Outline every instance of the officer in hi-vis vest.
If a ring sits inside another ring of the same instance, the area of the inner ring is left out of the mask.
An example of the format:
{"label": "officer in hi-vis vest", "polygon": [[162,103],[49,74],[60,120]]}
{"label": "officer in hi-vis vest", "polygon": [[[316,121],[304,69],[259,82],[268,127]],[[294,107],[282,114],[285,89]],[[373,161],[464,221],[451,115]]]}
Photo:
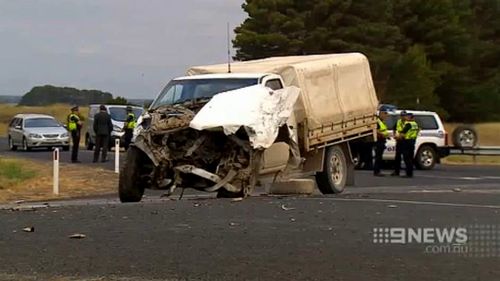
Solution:
{"label": "officer in hi-vis vest", "polygon": [[416,140],[418,136],[419,132],[419,127],[417,123],[414,119],[413,113],[407,113],[405,117],[405,124],[403,129],[401,133],[403,140],[402,149],[406,172],[406,177],[410,178],[413,177],[413,162],[415,146]]}
{"label": "officer in hi-vis vest", "polygon": [[134,128],[136,127],[136,118],[131,106],[127,106],[126,110],[127,112],[127,118],[124,125],[124,146],[125,150],[127,150],[131,142],[133,135]]}
{"label": "officer in hi-vis vest", "polygon": [[402,149],[403,139],[400,135],[404,127],[406,113],[407,112],[403,110],[400,114],[400,117],[397,122],[394,128],[393,128],[395,140],[396,140],[395,153],[395,170],[392,174],[392,176],[399,176],[400,174],[402,155]]}
{"label": "officer in hi-vis vest", "polygon": [[377,140],[375,144],[375,160],[373,172],[374,172],[374,176],[385,176],[381,172],[381,168],[383,160],[382,157],[386,147],[386,140],[389,136],[389,132],[387,126],[385,122],[387,118],[387,112],[381,111],[377,120]]}
{"label": "officer in hi-vis vest", "polygon": [[82,123],[81,119],[79,115],[79,110],[78,106],[73,106],[75,107],[71,108],[71,113],[68,115],[67,120],[67,128],[71,135],[73,148],[72,146],[71,162],[75,163],[81,163],[78,159],[78,152],[80,140],[80,133],[82,125]]}

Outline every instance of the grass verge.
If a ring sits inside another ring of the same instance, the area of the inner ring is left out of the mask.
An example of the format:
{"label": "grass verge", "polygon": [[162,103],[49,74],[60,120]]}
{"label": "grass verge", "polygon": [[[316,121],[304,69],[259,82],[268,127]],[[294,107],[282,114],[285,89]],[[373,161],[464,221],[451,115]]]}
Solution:
{"label": "grass verge", "polygon": [[36,173],[34,169],[25,168],[25,162],[20,160],[6,159],[0,159],[0,191],[8,188],[22,183],[35,177]]}
{"label": "grass verge", "polygon": [[108,194],[116,191],[118,176],[114,172],[95,167],[83,165],[61,164],[59,173],[60,175],[60,181],[59,186],[60,192],[59,196],[52,195],[53,180],[52,173],[53,175],[52,165],[47,165],[47,163],[17,159],[10,159],[0,158],[0,203],[10,203],[20,200],[41,200]]}

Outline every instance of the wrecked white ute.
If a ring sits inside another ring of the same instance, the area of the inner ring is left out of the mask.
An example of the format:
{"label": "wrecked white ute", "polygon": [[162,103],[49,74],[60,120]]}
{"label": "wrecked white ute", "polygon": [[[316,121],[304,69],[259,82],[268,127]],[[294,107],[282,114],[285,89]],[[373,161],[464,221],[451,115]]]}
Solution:
{"label": "wrecked white ute", "polygon": [[135,202],[141,199],[145,188],[168,189],[170,193],[176,188],[192,188],[209,192],[217,192],[220,197],[244,197],[252,191],[262,167],[261,163],[264,150],[275,144],[282,128],[279,140],[283,144],[277,144],[274,150],[283,155],[277,159],[281,168],[287,164],[289,157],[289,143],[293,142],[287,124],[293,111],[293,107],[299,95],[300,90],[294,86],[274,91],[262,85],[258,84],[215,94],[212,98],[204,97],[197,99],[181,99],[177,102],[165,104],[150,110],[141,123],[133,146],[128,150],[126,164],[120,175],[119,194],[122,202]]}

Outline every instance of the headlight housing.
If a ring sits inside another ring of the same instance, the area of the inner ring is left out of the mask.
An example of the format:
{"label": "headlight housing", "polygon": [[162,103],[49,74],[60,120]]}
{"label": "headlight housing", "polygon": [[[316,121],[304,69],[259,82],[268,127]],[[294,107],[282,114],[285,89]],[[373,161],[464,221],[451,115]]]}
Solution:
{"label": "headlight housing", "polygon": [[70,136],[69,135],[68,133],[64,133],[60,135],[61,138],[65,138]]}
{"label": "headlight housing", "polygon": [[122,130],[123,129],[116,125],[113,125],[113,131],[117,131],[118,132]]}
{"label": "headlight housing", "polygon": [[30,133],[28,136],[30,138],[41,138],[43,137],[39,134]]}

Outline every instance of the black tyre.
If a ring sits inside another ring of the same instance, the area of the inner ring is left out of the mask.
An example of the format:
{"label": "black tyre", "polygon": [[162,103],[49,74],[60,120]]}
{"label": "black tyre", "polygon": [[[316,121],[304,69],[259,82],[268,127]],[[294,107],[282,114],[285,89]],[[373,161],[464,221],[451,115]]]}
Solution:
{"label": "black tyre", "polygon": [[471,126],[459,126],[453,131],[452,136],[452,142],[454,146],[459,147],[475,147],[478,143],[478,136],[476,130]]}
{"label": "black tyre", "polygon": [[91,140],[89,134],[86,134],[85,142],[85,146],[87,149],[88,150],[93,150],[94,146],[94,145]]}
{"label": "black tyre", "polygon": [[143,164],[143,157],[145,157],[142,151],[135,147],[130,147],[127,153],[126,160],[123,168],[120,172],[119,181],[119,189],[118,187],[120,201],[125,203],[126,202],[138,202],[142,199],[144,192],[146,183],[141,181],[141,175],[140,170]]}
{"label": "black tyre", "polygon": [[31,146],[30,148],[27,142],[26,138],[23,138],[22,145],[23,143],[23,150],[26,151],[31,151]]}
{"label": "black tyre", "polygon": [[13,142],[11,138],[11,136],[9,136],[8,139],[9,149],[13,151],[16,151],[17,150],[17,146],[13,144]]}
{"label": "black tyre", "polygon": [[415,165],[417,169],[424,170],[429,170],[433,169],[436,163],[438,158],[436,150],[431,146],[429,145],[422,145],[419,149],[415,158]]}
{"label": "black tyre", "polygon": [[321,172],[316,173],[316,180],[318,187],[323,194],[327,194],[340,193],[345,189],[347,178],[347,174],[348,170],[346,156],[341,146],[337,145],[327,148],[325,157],[324,170]]}

